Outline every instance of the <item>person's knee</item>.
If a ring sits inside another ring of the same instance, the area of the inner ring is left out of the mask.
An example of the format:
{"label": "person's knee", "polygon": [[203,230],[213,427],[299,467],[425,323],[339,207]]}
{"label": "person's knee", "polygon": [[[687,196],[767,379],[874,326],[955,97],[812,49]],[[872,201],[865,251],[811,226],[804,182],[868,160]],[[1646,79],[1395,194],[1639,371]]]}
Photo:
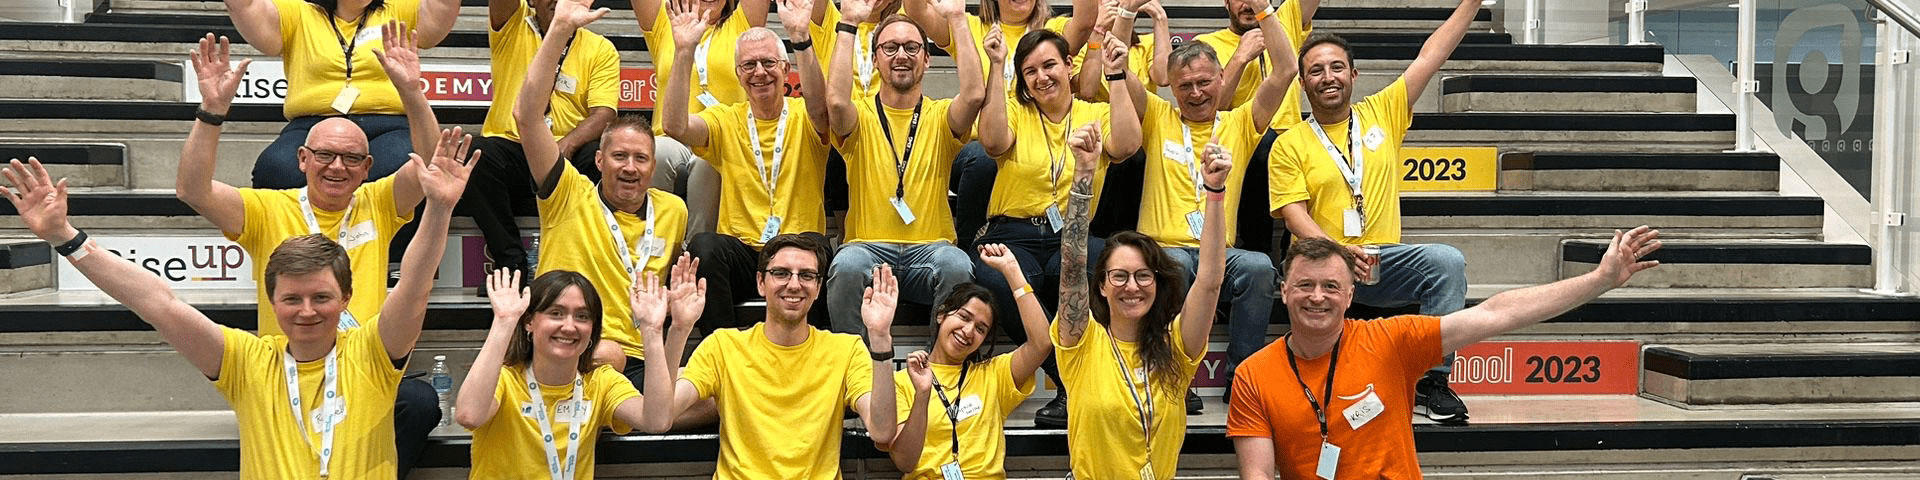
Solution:
{"label": "person's knee", "polygon": [[1248,289],[1247,293],[1261,293],[1255,291],[1261,291],[1270,296],[1277,277],[1277,270],[1268,256],[1263,254],[1248,252],[1244,254],[1230,255],[1228,269],[1230,273],[1228,280],[1233,283],[1235,287]]}
{"label": "person's knee", "polygon": [[688,242],[687,251],[693,256],[705,260],[715,257],[727,247],[732,239],[723,234],[712,232],[703,232],[695,234]]}
{"label": "person's knee", "polygon": [[624,351],[618,343],[610,340],[602,339],[594,347],[592,354],[593,363],[597,365],[608,365],[619,371],[625,369],[626,358]]}
{"label": "person's knee", "polygon": [[860,280],[857,284],[864,285],[867,277],[875,266],[880,263],[865,247],[858,245],[849,245],[836,253],[829,264],[829,284],[836,284],[844,277],[848,279],[856,278]]}
{"label": "person's knee", "polygon": [[399,383],[396,395],[396,424],[409,426],[434,425],[438,423],[442,414],[439,407],[437,393],[429,383],[417,379],[404,379]]}
{"label": "person's knee", "polygon": [[1435,272],[1449,280],[1464,282],[1465,274],[1466,260],[1463,253],[1453,246],[1442,244],[1430,244],[1422,246],[1422,255],[1425,262],[1431,265]]}
{"label": "person's knee", "polygon": [[929,258],[936,277],[942,285],[950,287],[959,283],[969,281],[973,276],[973,265],[972,257],[958,247],[946,246],[938,250]]}

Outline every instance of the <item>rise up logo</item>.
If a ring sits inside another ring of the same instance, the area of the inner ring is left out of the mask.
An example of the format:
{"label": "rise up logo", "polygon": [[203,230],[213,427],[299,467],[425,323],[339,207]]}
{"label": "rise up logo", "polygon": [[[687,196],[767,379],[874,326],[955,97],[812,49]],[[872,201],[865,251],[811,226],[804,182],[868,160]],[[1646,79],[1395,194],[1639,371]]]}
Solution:
{"label": "rise up logo", "polygon": [[[131,262],[165,280],[175,289],[254,289],[251,260],[243,249],[222,237],[142,237],[93,236],[93,241],[114,254]],[[67,262],[59,262],[58,281],[60,290],[99,290]]]}

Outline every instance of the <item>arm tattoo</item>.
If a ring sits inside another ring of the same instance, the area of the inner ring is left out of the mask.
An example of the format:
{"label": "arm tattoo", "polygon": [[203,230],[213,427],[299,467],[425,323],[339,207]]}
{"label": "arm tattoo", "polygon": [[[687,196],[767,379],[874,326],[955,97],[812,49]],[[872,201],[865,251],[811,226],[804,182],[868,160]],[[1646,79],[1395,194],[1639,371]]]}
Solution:
{"label": "arm tattoo", "polygon": [[1073,337],[1080,337],[1084,332],[1088,318],[1089,305],[1088,276],[1088,233],[1093,179],[1091,175],[1075,175],[1070,191],[1069,204],[1065,214],[1065,226],[1062,232],[1059,306],[1057,310],[1059,316],[1065,323],[1063,333]]}

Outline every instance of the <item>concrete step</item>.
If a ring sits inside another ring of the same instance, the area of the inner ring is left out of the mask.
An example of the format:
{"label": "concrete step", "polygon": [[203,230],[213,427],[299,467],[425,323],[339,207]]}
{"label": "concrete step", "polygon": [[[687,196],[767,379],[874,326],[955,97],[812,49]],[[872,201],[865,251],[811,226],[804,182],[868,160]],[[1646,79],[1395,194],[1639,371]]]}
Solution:
{"label": "concrete step", "polygon": [[[1467,258],[1467,277],[1475,284],[1506,285],[1524,285],[1548,283],[1560,279],[1558,272],[1562,261],[1562,242],[1569,240],[1588,240],[1599,241],[1611,238],[1613,228],[1521,229],[1471,228],[1464,224],[1444,229],[1410,229],[1403,231],[1401,241],[1410,244],[1433,243],[1450,245],[1460,250]],[[1816,241],[1822,233],[1815,229],[1734,228],[1662,228],[1662,235],[1664,239],[1703,241],[1793,240]]]}
{"label": "concrete step", "polygon": [[0,92],[0,98],[33,99],[136,100],[177,101],[181,99],[181,66],[177,63],[146,61],[108,61],[75,59],[59,60],[28,60],[0,59],[0,82],[9,86]]}
{"label": "concrete step", "polygon": [[1686,77],[1493,75],[1477,75],[1452,76],[1443,81],[1443,112],[1634,112],[1683,113],[1696,111],[1695,80]]}
{"label": "concrete step", "polygon": [[1404,229],[1457,229],[1464,225],[1485,229],[1612,229],[1644,224],[1673,229],[1750,228],[1819,228],[1825,204],[1819,198],[1733,192],[1627,192],[1599,194],[1535,192],[1529,193],[1503,192],[1486,194],[1456,193],[1441,194],[1409,193],[1402,196],[1402,221]]}
{"label": "concrete step", "polygon": [[1775,154],[1708,153],[1681,154],[1623,153],[1547,153],[1509,152],[1501,155],[1499,187],[1503,190],[1580,191],[1775,191],[1779,188],[1780,160]]}
{"label": "concrete step", "polygon": [[126,184],[126,163],[127,147],[123,144],[14,143],[0,140],[0,161],[16,159],[24,161],[30,157],[38,159],[53,177],[66,179],[71,187],[120,187]]}
{"label": "concrete step", "polygon": [[[1871,249],[1866,245],[1841,244],[1802,240],[1758,241],[1721,241],[1663,240],[1664,247],[1646,258],[1661,261],[1661,267],[1636,275],[1628,285],[1644,287],[1726,287],[1771,288],[1867,287],[1872,285]],[[1608,245],[1603,240],[1569,240],[1563,244],[1560,273],[1564,279],[1593,271]]]}
{"label": "concrete step", "polygon": [[1732,145],[1734,116],[1718,114],[1664,113],[1596,113],[1577,115],[1541,113],[1442,113],[1416,115],[1406,141],[1416,145],[1495,145],[1507,151],[1552,151],[1571,152],[1702,153],[1723,151]]}
{"label": "concrete step", "polygon": [[50,245],[37,239],[0,239],[0,294],[6,294],[54,287],[54,270],[51,262],[54,255]]}
{"label": "concrete step", "polygon": [[1901,344],[1691,345],[1647,348],[1643,356],[1643,389],[1647,397],[1683,406],[1859,402],[1920,402],[1920,344]]}

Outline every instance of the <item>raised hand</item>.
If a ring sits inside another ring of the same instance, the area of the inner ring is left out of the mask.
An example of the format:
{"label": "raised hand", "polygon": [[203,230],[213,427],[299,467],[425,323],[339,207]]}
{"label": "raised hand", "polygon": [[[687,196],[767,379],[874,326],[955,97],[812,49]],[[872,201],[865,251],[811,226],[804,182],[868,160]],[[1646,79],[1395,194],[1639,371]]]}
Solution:
{"label": "raised hand", "polygon": [[787,35],[788,40],[796,42],[810,38],[809,26],[811,22],[812,0],[778,0],[778,14],[781,24]]}
{"label": "raised hand", "polygon": [[1233,54],[1231,58],[1243,62],[1251,61],[1266,51],[1265,50],[1264,34],[1262,30],[1258,29],[1253,29],[1241,35],[1241,42]]}
{"label": "raised hand", "polygon": [[643,332],[658,332],[664,327],[669,310],[668,292],[654,273],[643,270],[634,272],[630,291],[631,313],[634,324]]}
{"label": "raised hand", "polygon": [[488,275],[487,282],[488,298],[494,314],[495,328],[499,328],[503,325],[509,329],[513,328],[529,306],[530,291],[522,286],[522,273],[519,269],[500,268]]}
{"label": "raised hand", "polygon": [[1613,238],[1595,271],[1609,281],[1611,286],[1616,288],[1623,285],[1635,274],[1658,265],[1658,260],[1643,261],[1640,259],[1664,246],[1658,239],[1659,231],[1643,225],[1626,232],[1616,230]]}
{"label": "raised hand", "polygon": [[1160,21],[1167,21],[1167,16],[1165,11],[1159,0],[1147,0],[1136,7],[1136,12],[1144,13],[1153,18]]}
{"label": "raised hand", "polygon": [[26,164],[17,159],[11,160],[9,167],[0,171],[13,187],[0,186],[0,195],[4,195],[13,206],[27,228],[42,240],[52,244],[63,244],[79,234],[68,221],[67,209],[68,185],[67,180],[53,181],[44,167],[36,158],[30,156]]}
{"label": "raised hand", "polygon": [[393,21],[382,26],[382,36],[383,48],[374,50],[375,55],[394,86],[399,89],[412,88],[418,89],[421,76],[421,70],[414,30],[401,21]]}
{"label": "raised hand", "polygon": [[1203,178],[1207,187],[1216,191],[1225,189],[1229,174],[1233,166],[1232,155],[1223,147],[1218,142],[1208,144],[1204,151]]}
{"label": "raised hand", "polygon": [[678,48],[684,49],[693,48],[703,37],[710,26],[704,11],[697,4],[698,0],[666,0],[668,4],[668,13],[672,29],[674,42]]}
{"label": "raised hand", "polygon": [[700,260],[684,252],[670,268],[670,297],[673,320],[672,327],[677,330],[690,330],[704,311],[707,287],[706,280],[699,278],[697,274]]}
{"label": "raised hand", "polygon": [[1007,51],[1005,44],[1004,36],[999,25],[996,22],[988,31],[984,37],[983,47],[990,64],[1005,64]]}
{"label": "raised hand", "polygon": [[906,358],[906,369],[907,375],[916,393],[930,391],[934,377],[929,365],[929,352],[921,350],[909,354]]}
{"label": "raised hand", "polygon": [[1105,74],[1122,74],[1127,72],[1129,64],[1129,45],[1112,32],[1108,32],[1102,41],[1104,46]]}
{"label": "raised hand", "polygon": [[1023,276],[1021,267],[1017,259],[1004,244],[983,244],[978,247],[980,260],[991,268],[1009,278],[1017,276]]}
{"label": "raised hand", "polygon": [[1091,122],[1077,129],[1068,137],[1067,142],[1070,150],[1075,158],[1076,175],[1093,175],[1101,155],[1101,139],[1100,124],[1096,122]]}
{"label": "raised hand", "polygon": [[252,60],[244,58],[236,67],[230,63],[230,40],[222,35],[216,41],[215,34],[209,33],[199,41],[198,46],[190,55],[202,99],[201,108],[217,115],[226,114],[237,91],[238,85],[245,75]]}
{"label": "raised hand", "polygon": [[[941,18],[958,18],[965,13],[965,0],[927,0],[929,9]],[[864,1],[872,1],[870,0],[861,0]]]}
{"label": "raised hand", "polygon": [[[478,149],[468,150],[473,136],[464,134],[459,126],[449,130],[443,129],[431,162],[425,161],[416,153],[411,155],[411,161],[419,164],[419,183],[428,200],[442,205],[451,206],[457,203],[462,194],[481,153]],[[471,151],[465,162],[461,162],[460,153]]]}
{"label": "raised hand", "polygon": [[[847,21],[862,23],[874,21],[871,17],[875,8],[875,4],[876,0],[842,0],[840,7],[843,18]],[[831,1],[829,0],[818,0],[821,1]]]}
{"label": "raised hand", "polygon": [[878,334],[889,334],[896,309],[899,293],[897,280],[894,276],[889,265],[882,264],[875,267],[872,277],[872,285],[866,288],[863,295],[861,310],[862,319],[870,335]]}
{"label": "raised hand", "polygon": [[593,23],[610,13],[610,9],[602,7],[597,9],[591,8],[591,0],[559,0],[554,7],[553,21],[550,30],[577,29]]}

